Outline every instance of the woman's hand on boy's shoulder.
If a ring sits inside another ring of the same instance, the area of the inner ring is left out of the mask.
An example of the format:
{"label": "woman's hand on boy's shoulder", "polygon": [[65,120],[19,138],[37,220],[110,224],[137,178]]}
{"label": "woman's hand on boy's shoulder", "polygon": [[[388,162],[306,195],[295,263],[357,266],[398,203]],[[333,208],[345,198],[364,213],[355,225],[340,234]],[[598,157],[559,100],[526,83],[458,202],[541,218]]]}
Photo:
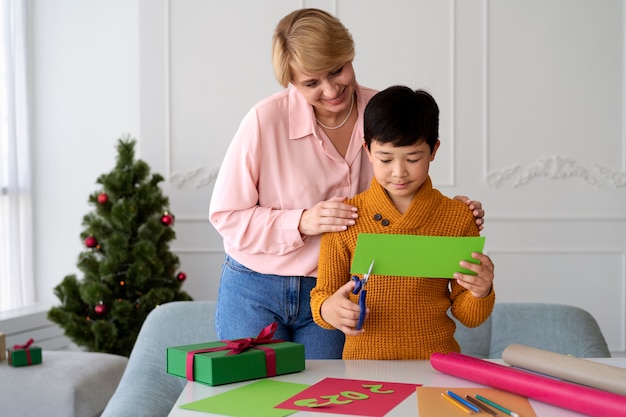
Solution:
{"label": "woman's hand on boy's shoulder", "polygon": [[475,221],[480,232],[484,229],[484,218],[485,212],[480,201],[475,201],[466,196],[455,196],[454,199],[462,202],[467,205],[470,210],[475,218]]}
{"label": "woman's hand on boy's shoulder", "polygon": [[298,228],[301,234],[312,236],[328,232],[333,232],[342,231],[355,224],[355,220],[358,216],[356,207],[345,203],[346,197],[332,197],[331,199],[317,203],[316,205],[308,209],[304,210],[301,216]]}

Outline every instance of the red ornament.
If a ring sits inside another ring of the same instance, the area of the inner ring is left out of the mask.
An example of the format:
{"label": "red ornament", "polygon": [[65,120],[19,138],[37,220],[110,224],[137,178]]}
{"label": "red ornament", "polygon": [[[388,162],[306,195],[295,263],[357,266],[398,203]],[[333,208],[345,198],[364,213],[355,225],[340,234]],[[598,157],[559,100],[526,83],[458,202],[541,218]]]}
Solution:
{"label": "red ornament", "polygon": [[99,194],[97,198],[98,203],[102,205],[106,204],[109,200],[109,198],[107,194],[103,192],[104,193]]}
{"label": "red ornament", "polygon": [[85,246],[89,248],[95,248],[98,244],[98,243],[97,239],[92,236],[90,236],[85,239]]}
{"label": "red ornament", "polygon": [[178,272],[177,279],[182,282],[186,280],[187,276],[184,272],[180,272],[179,274]]}
{"label": "red ornament", "polygon": [[169,226],[173,225],[174,221],[174,216],[169,213],[170,212],[165,212],[161,218],[161,223],[165,226]]}
{"label": "red ornament", "polygon": [[103,315],[107,312],[107,308],[106,305],[102,302],[99,303],[99,304],[94,307],[94,311],[98,316],[102,316]]}

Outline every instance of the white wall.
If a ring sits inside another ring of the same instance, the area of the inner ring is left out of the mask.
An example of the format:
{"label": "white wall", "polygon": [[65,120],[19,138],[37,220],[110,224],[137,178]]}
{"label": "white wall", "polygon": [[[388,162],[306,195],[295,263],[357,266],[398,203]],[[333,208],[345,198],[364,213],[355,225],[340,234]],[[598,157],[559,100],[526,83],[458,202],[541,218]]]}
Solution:
{"label": "white wall", "polygon": [[113,168],[116,138],[128,132],[140,139],[139,156],[169,180],[163,187],[171,202],[178,239],[173,246],[188,277],[185,287],[196,299],[215,299],[223,253],[220,237],[206,221],[212,181],[239,121],[253,103],[279,88],[271,73],[270,46],[272,29],[283,15],[298,7],[322,7],[337,15],[352,31],[357,47],[355,66],[359,83],[376,88],[401,83],[429,89],[440,103],[442,145],[432,172],[434,182],[446,195],[466,194],[485,203],[487,250],[496,263],[497,302],[535,301],[574,304],[587,309],[598,319],[613,352],[626,353],[626,75],[626,12],[623,0],[507,0],[459,1],[421,0],[382,2],[374,0],[267,1],[235,0],[120,0],[104,2],[92,0],[34,0],[34,73],[36,100],[35,138],[36,174],[36,220],[38,297],[42,302],[56,303],[51,289],[68,273],[76,272],[76,257],[83,248],[79,238],[81,217],[90,210],[85,200],[95,186],[95,178]]}
{"label": "white wall", "polygon": [[117,139],[125,133],[139,135],[139,59],[138,2],[123,0],[106,1],[60,0],[56,1],[34,0],[32,4],[33,22],[33,46],[34,119],[33,124],[35,255],[35,273],[37,285],[37,300],[50,305],[58,301],[51,290],[69,273],[78,273],[76,263],[79,254],[84,247],[80,239],[82,217],[92,209],[87,203],[89,194],[98,189],[95,182],[98,176],[114,168]]}

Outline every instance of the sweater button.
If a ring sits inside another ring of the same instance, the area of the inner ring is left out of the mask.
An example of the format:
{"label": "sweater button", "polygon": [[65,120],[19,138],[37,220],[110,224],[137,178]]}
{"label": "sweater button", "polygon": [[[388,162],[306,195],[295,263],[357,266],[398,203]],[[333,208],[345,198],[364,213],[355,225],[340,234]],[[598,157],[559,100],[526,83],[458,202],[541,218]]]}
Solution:
{"label": "sweater button", "polygon": [[385,219],[383,219],[381,223],[384,226],[388,226],[389,224],[389,220]]}
{"label": "sweater button", "polygon": [[375,221],[380,221],[382,219],[382,215],[380,214],[375,214],[373,218],[374,218]]}

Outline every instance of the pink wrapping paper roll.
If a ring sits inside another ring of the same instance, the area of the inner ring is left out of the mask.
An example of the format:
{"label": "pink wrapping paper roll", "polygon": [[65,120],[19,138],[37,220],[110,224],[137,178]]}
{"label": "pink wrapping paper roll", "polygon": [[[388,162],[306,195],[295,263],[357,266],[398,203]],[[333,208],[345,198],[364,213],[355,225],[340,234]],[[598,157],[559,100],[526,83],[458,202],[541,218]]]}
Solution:
{"label": "pink wrapping paper roll", "polygon": [[430,361],[433,368],[441,372],[523,396],[594,417],[624,417],[626,410],[626,396],[621,395],[564,381],[557,380],[462,354],[453,352],[447,354],[435,353],[431,355]]}

